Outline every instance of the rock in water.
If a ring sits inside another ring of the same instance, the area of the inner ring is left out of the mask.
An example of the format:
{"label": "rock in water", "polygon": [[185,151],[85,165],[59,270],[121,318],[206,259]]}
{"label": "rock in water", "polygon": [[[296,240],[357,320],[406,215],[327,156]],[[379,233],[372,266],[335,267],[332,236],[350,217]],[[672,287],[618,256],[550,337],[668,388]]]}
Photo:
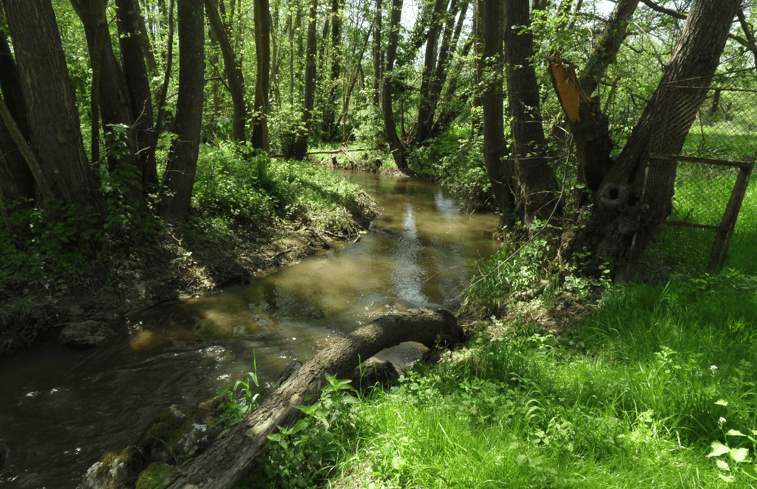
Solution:
{"label": "rock in water", "polygon": [[84,322],[69,323],[60,333],[59,340],[61,344],[75,348],[91,348],[101,346],[105,343],[115,334],[113,330],[106,325],[93,320],[83,321]]}

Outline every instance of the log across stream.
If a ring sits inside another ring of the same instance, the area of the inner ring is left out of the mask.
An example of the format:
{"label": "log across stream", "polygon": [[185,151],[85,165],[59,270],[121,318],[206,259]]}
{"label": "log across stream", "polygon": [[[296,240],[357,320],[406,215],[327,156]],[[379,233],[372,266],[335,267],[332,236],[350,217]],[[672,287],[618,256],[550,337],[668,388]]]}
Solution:
{"label": "log across stream", "polygon": [[[459,294],[468,277],[467,264],[491,253],[497,246],[490,236],[498,221],[494,215],[465,215],[457,201],[429,183],[365,174],[349,176],[363,186],[385,210],[374,222],[369,234],[354,244],[350,241],[327,252],[220,294],[177,305],[164,305],[127,319],[130,333],[104,350],[81,352],[50,344],[0,357],[0,445],[8,447],[8,458],[0,477],[2,488],[76,487],[85,471],[107,451],[133,444],[150,422],[168,406],[191,407],[215,395],[218,390],[253,369],[255,358],[262,388],[269,388],[283,369],[295,358],[303,361],[377,317],[435,304],[454,310],[459,304]],[[395,363],[402,365],[406,351],[378,355]]]}

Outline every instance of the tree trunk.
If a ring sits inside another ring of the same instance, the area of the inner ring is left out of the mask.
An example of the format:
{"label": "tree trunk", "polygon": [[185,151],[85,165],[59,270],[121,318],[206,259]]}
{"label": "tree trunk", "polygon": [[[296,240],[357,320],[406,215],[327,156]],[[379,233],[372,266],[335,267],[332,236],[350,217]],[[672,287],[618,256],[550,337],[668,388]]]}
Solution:
{"label": "tree trunk", "polygon": [[[108,169],[112,173],[118,168],[122,173],[116,181],[133,206],[140,207],[143,198],[142,179],[142,170],[138,164],[136,157],[134,127],[129,90],[125,74],[114,53],[110,38],[105,9],[107,2],[102,0],[72,0],[72,4],[83,24],[93,68],[93,90],[99,88],[92,98],[93,109],[99,105],[100,114],[102,118],[103,134],[112,143],[128,149],[107,153]],[[93,117],[93,143],[95,143],[97,131],[96,123],[97,113]],[[99,154],[92,154],[93,161],[99,161]]]}
{"label": "tree trunk", "polygon": [[158,183],[155,153],[157,141],[151,91],[149,83],[148,66],[145,61],[145,55],[151,51],[145,46],[140,31],[140,24],[144,23],[136,0],[116,0],[120,49],[131,105],[131,112],[135,130],[134,134],[135,140],[137,163],[143,177],[141,182],[145,190],[155,189]]}
{"label": "tree trunk", "polygon": [[271,19],[268,0],[255,0],[254,5],[256,51],[257,63],[257,74],[255,96],[255,113],[253,117],[252,136],[252,143],[254,148],[270,152],[270,141],[268,129],[270,70],[270,53]]}
{"label": "tree trunk", "polygon": [[[0,121],[0,175],[1,189],[4,197],[15,202],[35,199],[35,185],[33,175],[23,158],[9,129],[4,122]],[[0,30],[0,97],[3,97],[8,108],[8,114],[20,130],[20,135],[25,145],[29,138],[29,128],[18,70],[4,31]],[[4,12],[0,3],[0,16],[5,16]]]}
{"label": "tree trunk", "polygon": [[305,74],[305,83],[304,104],[302,120],[304,128],[301,131],[298,137],[294,157],[298,160],[303,160],[307,151],[308,137],[311,127],[310,128],[314,102],[314,95],[316,83],[316,63],[317,37],[316,33],[317,11],[318,0],[312,0],[309,17],[307,36],[307,48]]}
{"label": "tree trunk", "polygon": [[431,347],[441,344],[454,344],[462,339],[463,332],[453,315],[445,310],[418,309],[381,317],[334,342],[311,359],[261,403],[258,409],[234,427],[207,450],[184,467],[168,484],[167,489],[223,489],[233,487],[249,469],[254,459],[271,434],[280,426],[291,426],[303,413],[295,407],[312,403],[311,396],[319,392],[328,374],[344,379],[359,365],[362,359],[367,359],[384,349],[408,341],[415,341]]}
{"label": "tree trunk", "polygon": [[216,0],[204,0],[206,14],[211,27],[220,46],[224,62],[224,71],[228,82],[227,86],[231,95],[233,108],[233,136],[236,141],[241,142],[246,141],[245,132],[247,121],[247,108],[245,98],[245,90],[243,74],[239,61],[233,50],[227,31],[218,12]]}
{"label": "tree trunk", "polygon": [[477,38],[482,40],[481,55],[477,60],[477,69],[484,88],[481,97],[483,113],[484,159],[503,226],[513,223],[512,166],[506,161],[507,149],[504,133],[503,103],[504,99],[502,74],[504,70],[503,49],[504,32],[502,22],[504,15],[505,0],[477,0],[476,5],[476,24],[479,30]]}
{"label": "tree trunk", "polygon": [[398,169],[404,173],[408,174],[412,174],[408,166],[405,153],[406,149],[404,145],[401,141],[397,133],[393,110],[394,76],[393,70],[399,38],[399,31],[402,9],[403,0],[392,0],[392,11],[390,25],[390,30],[386,55],[386,64],[383,75],[382,96],[382,107],[384,127],[387,141]]}
{"label": "tree trunk", "polygon": [[[658,228],[671,212],[676,166],[667,161],[650,159],[650,153],[678,154],[700,107],[704,100],[712,77],[718,65],[733,19],[740,4],[740,0],[695,0],[658,88],[634,129],[628,142],[594,195],[594,205],[590,212],[582,214],[577,232],[564,235],[563,260],[569,260],[580,250],[586,249],[593,252],[595,265],[607,258],[619,264],[618,273],[621,279],[632,279],[639,256]],[[675,85],[684,82],[696,89],[671,90]]]}
{"label": "tree trunk", "polygon": [[598,86],[603,75],[609,65],[614,62],[616,55],[626,36],[628,26],[638,6],[639,0],[620,0],[616,5],[583,71],[580,82],[582,88],[585,94],[590,96]]}
{"label": "tree trunk", "polygon": [[515,170],[517,186],[515,202],[525,228],[530,228],[533,219],[538,216],[542,219],[547,219],[554,208],[554,194],[557,189],[553,171],[548,162],[548,150],[540,110],[539,88],[532,62],[533,54],[533,36],[530,30],[529,0],[508,0],[506,8],[506,37],[505,41],[507,62],[506,68],[511,126],[513,141],[512,155],[513,159],[512,165]]}
{"label": "tree trunk", "polygon": [[337,124],[336,117],[338,102],[337,94],[338,96],[339,78],[342,68],[341,23],[340,0],[332,0],[331,9],[331,66],[329,86],[325,99],[325,107],[324,114],[321,124],[322,137],[326,140],[331,141],[336,137],[337,131]]}
{"label": "tree trunk", "polygon": [[373,85],[373,102],[376,107],[381,107],[381,96],[382,74],[381,70],[383,65],[382,58],[383,49],[381,45],[382,27],[382,0],[376,0],[376,7],[375,20],[373,30],[373,68],[374,72]]}
{"label": "tree trunk", "polygon": [[179,40],[179,91],[177,105],[175,131],[178,137],[172,144],[169,161],[162,181],[168,193],[163,195],[160,207],[160,215],[164,220],[182,226],[187,220],[191,207],[191,199],[196,170],[200,139],[202,118],[204,81],[204,33],[203,0],[178,0]]}
{"label": "tree trunk", "polygon": [[148,34],[145,16],[139,8],[139,0],[137,0],[136,22],[137,21],[139,35],[144,53],[145,61],[148,72],[151,76],[157,73],[157,64],[153,47],[150,35]]}
{"label": "tree trunk", "polygon": [[3,0],[21,81],[21,87],[26,104],[31,144],[39,159],[44,175],[56,197],[68,203],[102,209],[100,196],[96,186],[96,180],[88,164],[81,134],[79,117],[54,12],[50,0]]}
{"label": "tree trunk", "polygon": [[[451,0],[443,35],[439,50],[438,58],[434,74],[431,78],[431,82],[428,91],[428,110],[422,119],[419,117],[417,133],[420,135],[422,131],[428,131],[428,137],[433,137],[437,134],[434,131],[435,127],[434,120],[440,95],[447,78],[447,69],[451,55],[456,46],[457,37],[453,37],[453,31],[455,31],[455,18],[458,12],[459,5],[457,0]],[[421,131],[421,125],[426,127]]]}
{"label": "tree trunk", "polygon": [[438,39],[441,32],[442,24],[442,17],[447,5],[447,0],[435,0],[430,27],[428,33],[425,52],[424,65],[424,69],[421,76],[421,83],[419,91],[419,103],[417,119],[417,127],[415,139],[415,144],[421,144],[430,137],[430,132],[433,122],[428,119],[433,112],[431,96],[431,88],[434,82],[435,69],[437,58],[437,51]]}
{"label": "tree trunk", "polygon": [[[447,76],[447,69],[445,65],[443,73],[445,79],[450,79],[444,94],[441,100],[448,101],[455,99],[462,104],[466,103],[469,98],[467,94],[460,96],[456,90],[460,81],[459,74],[460,70],[458,62],[457,69],[452,70],[451,76]],[[438,134],[442,132],[459,113],[458,109],[452,110],[448,107],[443,106],[443,110],[435,122],[432,129],[432,134]],[[456,51],[458,42],[466,16],[469,4],[469,0],[463,0],[457,24],[453,36],[450,47],[451,51]],[[471,35],[464,45],[460,52],[460,57],[465,58],[468,54],[473,42],[475,35]],[[443,82],[439,81],[439,90],[442,90]]]}
{"label": "tree trunk", "polygon": [[166,62],[163,82],[160,92],[158,96],[157,105],[158,112],[156,122],[156,139],[159,139],[163,129],[163,122],[165,118],[165,104],[167,97],[167,93],[172,71],[173,55],[174,21],[174,0],[171,0],[170,3],[168,17],[168,34],[166,55],[165,58]]}

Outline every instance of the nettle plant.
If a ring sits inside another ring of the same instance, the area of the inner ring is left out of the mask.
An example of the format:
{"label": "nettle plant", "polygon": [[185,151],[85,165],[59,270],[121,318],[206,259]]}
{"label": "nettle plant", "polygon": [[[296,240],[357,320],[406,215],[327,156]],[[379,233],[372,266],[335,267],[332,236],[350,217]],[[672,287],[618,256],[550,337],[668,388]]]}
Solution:
{"label": "nettle plant", "polygon": [[[734,429],[729,429],[724,435],[725,444],[718,441],[711,442],[711,452],[706,456],[714,458],[720,472],[719,477],[726,482],[733,482],[737,479],[735,474],[744,474],[751,479],[757,481],[757,462],[754,456],[757,451],[757,430],[749,430],[750,434],[748,435]],[[752,444],[751,454],[749,448],[743,447],[732,448],[730,445],[741,444],[744,438]],[[722,430],[727,421],[725,418],[721,417],[718,422]],[[716,404],[722,406],[728,406],[728,402],[723,400],[718,400]],[[729,436],[732,441],[729,444]]]}

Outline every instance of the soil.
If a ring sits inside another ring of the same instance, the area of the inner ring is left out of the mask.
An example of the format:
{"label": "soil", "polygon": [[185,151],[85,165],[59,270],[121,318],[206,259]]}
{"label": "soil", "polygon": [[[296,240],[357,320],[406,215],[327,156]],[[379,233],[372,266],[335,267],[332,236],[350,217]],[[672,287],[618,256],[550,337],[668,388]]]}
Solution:
{"label": "soil", "polygon": [[[356,239],[362,233],[366,233],[371,221],[379,214],[379,205],[364,192],[346,231],[333,232],[301,222],[267,225],[236,231],[239,239],[234,241],[211,241],[196,235],[194,239],[180,238],[169,232],[163,233],[154,249],[136,259],[126,260],[123,268],[116,273],[102,270],[90,279],[89,285],[52,297],[43,290],[26,292],[35,309],[26,317],[19,318],[0,332],[0,352],[25,346],[38,341],[57,342],[60,331],[69,323],[94,320],[106,325],[118,335],[124,324],[123,317],[163,304],[216,293],[227,286],[248,283],[253,276],[259,276],[298,262],[309,255],[331,248],[336,242]],[[353,161],[350,169],[387,173],[367,160]],[[325,159],[313,159],[312,163],[331,168],[331,157]]]}

